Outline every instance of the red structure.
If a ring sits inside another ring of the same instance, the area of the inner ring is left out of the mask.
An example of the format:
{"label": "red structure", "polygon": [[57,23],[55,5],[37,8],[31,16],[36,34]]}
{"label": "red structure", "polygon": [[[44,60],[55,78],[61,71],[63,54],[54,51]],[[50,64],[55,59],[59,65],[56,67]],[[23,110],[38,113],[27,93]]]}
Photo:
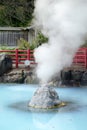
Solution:
{"label": "red structure", "polygon": [[83,67],[83,68],[87,68],[87,48],[80,48],[75,55],[75,57],[73,59],[73,65],[75,65]]}
{"label": "red structure", "polygon": [[19,64],[24,64],[24,61],[27,60],[32,61],[29,63],[34,64],[35,64],[33,53],[35,51],[31,50],[27,49],[29,50],[21,50],[17,49],[15,50],[0,50],[0,53],[4,52],[11,56],[11,57],[13,61],[13,65],[14,63],[17,69],[19,66]]}
{"label": "red structure", "polygon": [[[14,63],[17,69],[18,68],[20,64],[24,64],[24,61],[27,60],[32,61],[29,63],[34,64],[35,64],[33,53],[35,51],[31,50],[27,49],[29,50],[21,50],[17,49],[15,50],[0,50],[0,53],[5,52],[9,54],[7,55],[10,55],[13,61],[13,65]],[[73,59],[73,65],[81,66],[82,67],[87,68],[87,48],[80,48],[77,52],[74,58]]]}

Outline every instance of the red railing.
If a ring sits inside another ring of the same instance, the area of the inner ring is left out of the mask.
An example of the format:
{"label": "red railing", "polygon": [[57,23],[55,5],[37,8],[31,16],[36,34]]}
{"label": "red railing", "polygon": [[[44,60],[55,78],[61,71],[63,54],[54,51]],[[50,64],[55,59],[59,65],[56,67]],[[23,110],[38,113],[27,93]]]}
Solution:
{"label": "red railing", "polygon": [[75,57],[73,59],[73,67],[75,65],[80,66],[86,68],[87,68],[87,48],[80,48],[75,55]]}
{"label": "red railing", "polygon": [[[9,54],[7,55],[10,55],[12,59],[13,63],[14,65],[15,63],[16,68],[18,68],[20,64],[25,64],[25,60],[29,60],[30,62],[30,64],[35,64],[33,53],[35,51],[31,50],[27,49],[29,50],[21,50],[17,49],[15,50],[0,50],[0,53],[5,52]],[[75,65],[80,66],[86,68],[87,68],[87,48],[80,48],[77,52],[74,58],[73,59],[73,67]]]}
{"label": "red railing", "polygon": [[27,49],[29,50],[21,50],[17,49],[15,50],[0,50],[0,53],[3,53],[4,52],[11,56],[13,63],[13,65],[14,63],[17,69],[20,63],[21,64],[25,64],[25,62],[23,61],[28,60],[30,61],[30,64],[34,64],[35,63],[33,53],[35,51],[31,50]]}

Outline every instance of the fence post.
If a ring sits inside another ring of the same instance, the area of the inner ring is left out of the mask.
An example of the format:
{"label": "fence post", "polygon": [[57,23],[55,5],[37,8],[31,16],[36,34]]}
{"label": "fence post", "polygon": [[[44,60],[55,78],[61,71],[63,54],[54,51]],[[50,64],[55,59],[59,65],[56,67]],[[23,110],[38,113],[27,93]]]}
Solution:
{"label": "fence post", "polygon": [[85,48],[86,54],[85,53],[86,57],[85,59],[86,59],[85,63],[86,61],[86,70],[87,68],[87,48]]}
{"label": "fence post", "polygon": [[16,51],[16,68],[18,68],[18,49],[14,50]]}
{"label": "fence post", "polygon": [[27,60],[30,60],[30,49],[28,49],[27,52]]}

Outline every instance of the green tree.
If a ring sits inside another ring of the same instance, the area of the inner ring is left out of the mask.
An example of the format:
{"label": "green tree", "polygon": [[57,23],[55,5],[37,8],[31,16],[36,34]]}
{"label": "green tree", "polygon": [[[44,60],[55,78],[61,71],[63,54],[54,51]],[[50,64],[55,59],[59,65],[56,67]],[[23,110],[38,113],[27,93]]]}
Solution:
{"label": "green tree", "polygon": [[0,9],[0,26],[20,26],[18,27],[22,26],[26,26],[30,23],[32,19],[32,15],[34,8],[34,0],[2,0],[2,1],[0,0],[0,7],[4,6],[2,7],[4,7],[3,9],[3,13],[1,7]]}

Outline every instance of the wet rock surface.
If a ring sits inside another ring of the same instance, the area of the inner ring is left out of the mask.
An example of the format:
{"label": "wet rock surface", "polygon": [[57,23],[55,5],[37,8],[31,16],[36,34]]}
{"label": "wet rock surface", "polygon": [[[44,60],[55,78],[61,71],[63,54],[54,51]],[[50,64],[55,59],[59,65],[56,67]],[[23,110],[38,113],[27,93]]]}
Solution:
{"label": "wet rock surface", "polygon": [[59,104],[60,106],[61,100],[60,102],[59,97],[57,93],[54,89],[55,88],[45,85],[47,86],[42,86],[38,88],[34,94],[34,95],[29,103],[29,106],[35,108],[47,108],[45,109],[49,108],[53,108],[58,106]]}
{"label": "wet rock surface", "polygon": [[27,70],[25,69],[27,68],[16,68],[18,69],[13,69],[9,72],[4,74],[4,75],[0,77],[0,83],[19,83],[19,84],[23,83],[24,85],[24,83],[29,84],[35,84],[39,83],[39,82],[36,76],[33,71],[33,69]]}
{"label": "wet rock surface", "polygon": [[67,71],[62,71],[61,79],[62,83],[60,84],[64,85],[69,86],[74,86],[87,85],[87,70],[71,70]]}
{"label": "wet rock surface", "polygon": [[[67,87],[80,86],[87,86],[87,72],[86,68],[85,70],[79,69],[81,70],[63,70],[60,75],[58,74],[57,74],[49,81],[49,85],[53,87],[53,86],[58,87],[65,87],[69,86]],[[39,80],[35,74],[35,68],[32,67],[27,69],[25,68],[16,68],[18,69],[14,68],[10,70],[10,71],[9,73],[9,69],[2,74],[2,76],[0,76],[0,83],[18,83],[33,84],[39,84]],[[4,69],[0,68],[0,71]],[[9,67],[11,68],[11,66]]]}

